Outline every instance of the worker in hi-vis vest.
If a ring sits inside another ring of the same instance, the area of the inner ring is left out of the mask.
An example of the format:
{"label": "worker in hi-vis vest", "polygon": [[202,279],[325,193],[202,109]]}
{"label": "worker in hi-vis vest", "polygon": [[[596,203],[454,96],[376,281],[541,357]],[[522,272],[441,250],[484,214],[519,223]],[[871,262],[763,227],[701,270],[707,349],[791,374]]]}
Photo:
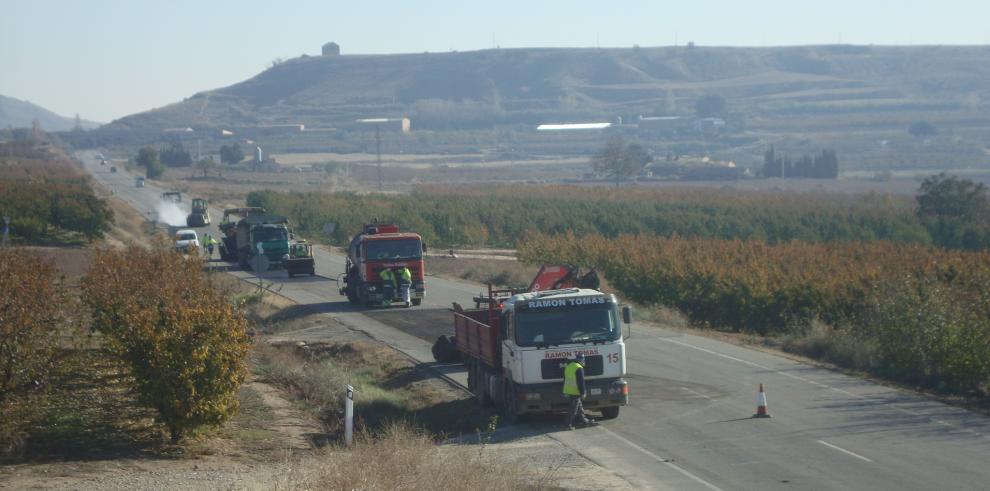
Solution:
{"label": "worker in hi-vis vest", "polygon": [[379,274],[380,278],[382,279],[383,293],[383,304],[386,306],[390,305],[393,297],[396,286],[395,276],[391,269],[387,268],[383,268]]}
{"label": "worker in hi-vis vest", "polygon": [[407,308],[411,305],[411,279],[412,277],[411,272],[408,267],[404,266],[398,270],[398,282],[400,294]]}
{"label": "worker in hi-vis vest", "polygon": [[570,400],[569,409],[566,422],[567,429],[573,429],[576,419],[581,427],[597,425],[597,422],[590,420],[585,416],[583,406],[581,400],[586,394],[586,389],[584,375],[585,357],[583,353],[578,353],[575,358],[565,366],[564,371],[563,394]]}

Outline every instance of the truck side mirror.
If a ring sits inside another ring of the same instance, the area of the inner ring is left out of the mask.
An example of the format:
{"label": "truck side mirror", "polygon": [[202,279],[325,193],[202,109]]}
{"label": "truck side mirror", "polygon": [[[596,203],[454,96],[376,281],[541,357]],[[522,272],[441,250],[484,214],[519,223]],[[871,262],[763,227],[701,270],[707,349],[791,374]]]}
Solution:
{"label": "truck side mirror", "polygon": [[631,337],[632,308],[626,304],[622,309],[622,313],[623,321],[627,327],[627,335],[623,339],[627,339]]}
{"label": "truck side mirror", "polygon": [[427,245],[424,241],[422,244],[422,252],[426,253],[427,251]]}

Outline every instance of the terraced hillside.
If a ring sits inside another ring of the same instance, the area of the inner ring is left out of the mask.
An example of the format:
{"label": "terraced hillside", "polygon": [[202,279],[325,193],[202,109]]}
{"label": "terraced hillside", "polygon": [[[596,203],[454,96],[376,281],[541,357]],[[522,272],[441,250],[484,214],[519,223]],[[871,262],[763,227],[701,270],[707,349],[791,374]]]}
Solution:
{"label": "terraced hillside", "polygon": [[491,123],[536,121],[553,116],[680,113],[693,111],[694,99],[703,94],[717,94],[729,100],[732,109],[758,116],[777,115],[784,119],[809,114],[926,112],[982,114],[990,103],[990,47],[913,47],[817,46],[778,48],[732,48],[682,47],[627,49],[523,49],[369,56],[300,57],[280,64],[242,83],[201,93],[164,108],[123,118],[114,124],[134,127],[184,125],[233,125],[250,123],[301,123],[312,125],[335,123],[370,114],[408,114],[423,110],[423,101],[446,101],[481,110]]}
{"label": "terraced hillside", "polygon": [[[639,135],[655,153],[714,153],[756,168],[767,145],[773,143],[786,151],[810,153],[824,147],[838,148],[847,168],[888,170],[929,167],[950,160],[952,166],[976,166],[986,161],[986,128],[990,122],[990,47],[893,47],[836,45],[769,48],[684,47],[611,49],[520,49],[390,55],[304,56],[282,62],[248,80],[223,88],[201,92],[173,105],[116,120],[102,131],[153,134],[163,128],[254,128],[285,124],[304,125],[312,133],[284,138],[280,151],[321,151],[336,137],[335,151],[368,151],[367,145],[344,135],[318,132],[351,130],[359,117],[411,117],[413,129],[449,133],[447,138],[426,137],[403,143],[402,152],[469,152],[493,145],[533,154],[589,153],[600,145],[600,140],[534,138],[531,131],[537,123],[621,119],[634,125],[641,116],[682,116],[681,131]],[[724,98],[727,128],[717,140],[693,130],[697,100],[706,94]],[[943,137],[930,141],[909,137],[907,127],[916,121],[930,121]],[[386,141],[386,151],[396,150]]]}

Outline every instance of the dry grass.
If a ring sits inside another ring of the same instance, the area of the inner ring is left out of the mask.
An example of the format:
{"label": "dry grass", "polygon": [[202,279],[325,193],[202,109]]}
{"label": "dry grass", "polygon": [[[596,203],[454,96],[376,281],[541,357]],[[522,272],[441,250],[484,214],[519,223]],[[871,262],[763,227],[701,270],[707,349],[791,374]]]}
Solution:
{"label": "dry grass", "polygon": [[162,234],[161,230],[156,229],[154,223],[148,220],[132,207],[118,198],[114,197],[109,197],[110,206],[114,214],[114,226],[107,235],[106,242],[112,246],[117,247],[136,244],[147,247],[151,236]]}
{"label": "dry grass", "polygon": [[339,437],[342,430],[343,397],[347,384],[355,387],[355,426],[373,432],[401,420],[419,426],[439,437],[449,434],[474,433],[486,425],[486,413],[479,411],[473,398],[453,389],[415,366],[391,349],[369,341],[299,346],[293,344],[273,345],[258,344],[254,354],[255,373],[260,379],[284,389],[306,410],[320,419],[330,432]]}
{"label": "dry grass", "polygon": [[356,435],[355,444],[349,450],[338,447],[326,449],[313,458],[286,465],[275,476],[274,488],[282,490],[311,489],[411,490],[464,489],[506,490],[527,489],[546,489],[550,474],[536,477],[520,471],[518,467],[508,468],[483,446],[466,449],[454,446],[442,446],[434,444],[430,436],[407,425],[389,425],[375,435],[364,433]]}

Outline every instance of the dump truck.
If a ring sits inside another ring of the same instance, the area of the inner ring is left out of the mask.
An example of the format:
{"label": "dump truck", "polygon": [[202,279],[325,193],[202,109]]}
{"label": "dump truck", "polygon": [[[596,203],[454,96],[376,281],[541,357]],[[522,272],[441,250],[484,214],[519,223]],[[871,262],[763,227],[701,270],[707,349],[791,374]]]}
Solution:
{"label": "dump truck", "polygon": [[201,198],[193,198],[191,205],[191,213],[186,217],[187,226],[192,227],[200,227],[209,225],[211,221],[208,206],[208,200]]}
{"label": "dump truck", "polygon": [[181,192],[173,191],[169,191],[171,192],[166,192],[161,195],[161,200],[166,202],[181,203],[182,201]]}
{"label": "dump truck", "polygon": [[[505,421],[512,422],[520,415],[530,413],[566,412],[570,402],[562,393],[563,367],[579,353],[586,355],[585,378],[588,396],[582,402],[586,409],[600,411],[604,419],[617,418],[621,406],[627,405],[629,390],[626,380],[626,355],[625,342],[631,332],[631,310],[627,305],[621,308],[614,295],[578,286],[522,292],[515,290],[497,290],[489,286],[483,307],[468,310],[455,303],[453,308],[454,336],[450,341],[468,369],[468,389],[483,403],[499,407]],[[575,277],[574,282],[581,283],[582,279]],[[623,334],[623,323],[628,334]]]}
{"label": "dump truck", "polygon": [[412,305],[417,306],[421,304],[425,294],[425,268],[423,257],[426,247],[419,234],[407,232],[401,232],[398,226],[391,224],[367,224],[353,238],[349,246],[345,266],[345,272],[338,277],[340,295],[345,295],[351,304],[370,306],[382,305],[401,300],[401,295],[398,288],[393,289],[392,298],[387,298],[380,275],[381,271],[386,268],[397,271],[404,267],[408,268],[412,274],[410,289]]}
{"label": "dump truck", "polygon": [[233,262],[237,260],[236,230],[238,222],[242,219],[254,214],[266,214],[266,209],[259,207],[241,207],[225,209],[222,219],[218,227],[223,235],[218,246],[220,256],[222,260]]}
{"label": "dump truck", "polygon": [[245,217],[234,222],[229,219],[231,210],[226,210],[224,220],[220,228],[224,235],[220,242],[221,260],[236,261],[242,268],[255,270],[259,272],[282,267],[289,257],[289,246],[292,236],[286,216],[247,212]]}
{"label": "dump truck", "polygon": [[312,244],[304,241],[291,242],[289,248],[289,257],[284,264],[288,277],[292,278],[293,276],[301,274],[315,275],[315,259]]}

